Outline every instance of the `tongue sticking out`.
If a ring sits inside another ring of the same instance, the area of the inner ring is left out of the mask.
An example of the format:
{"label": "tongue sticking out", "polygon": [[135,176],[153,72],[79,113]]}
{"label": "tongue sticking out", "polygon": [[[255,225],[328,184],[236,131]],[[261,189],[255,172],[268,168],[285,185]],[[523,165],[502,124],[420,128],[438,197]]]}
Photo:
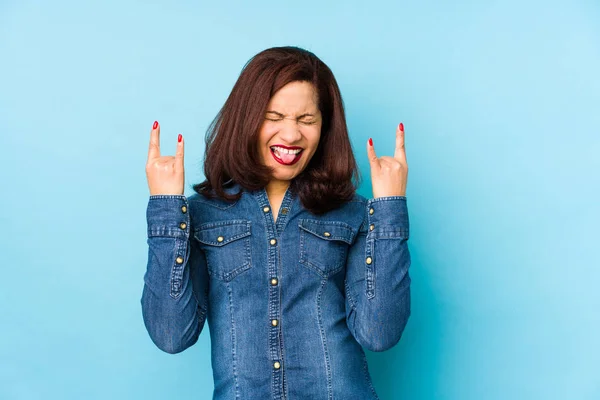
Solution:
{"label": "tongue sticking out", "polygon": [[288,164],[292,163],[294,160],[298,155],[299,154],[290,154],[281,152],[276,149],[273,149],[273,152],[276,157],[280,159],[283,163]]}
{"label": "tongue sticking out", "polygon": [[283,162],[287,164],[292,162],[295,159],[296,155],[297,154],[279,153],[278,156]]}

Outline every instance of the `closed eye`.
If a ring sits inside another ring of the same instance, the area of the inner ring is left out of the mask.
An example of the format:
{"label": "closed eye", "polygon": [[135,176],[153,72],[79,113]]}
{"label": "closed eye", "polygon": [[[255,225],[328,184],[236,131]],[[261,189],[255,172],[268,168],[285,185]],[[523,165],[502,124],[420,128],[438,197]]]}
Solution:
{"label": "closed eye", "polygon": [[[306,113],[298,116],[296,120],[304,125],[312,125],[318,121],[310,118],[315,117],[315,115],[310,113]],[[274,122],[281,121],[284,119],[284,115],[276,111],[269,110],[266,113],[265,119]]]}

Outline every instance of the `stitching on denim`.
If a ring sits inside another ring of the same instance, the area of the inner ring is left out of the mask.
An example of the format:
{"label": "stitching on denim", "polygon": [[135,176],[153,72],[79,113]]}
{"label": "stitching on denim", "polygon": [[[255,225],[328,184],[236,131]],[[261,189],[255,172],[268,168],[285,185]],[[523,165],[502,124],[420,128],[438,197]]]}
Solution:
{"label": "stitching on denim", "polygon": [[[188,262],[190,263],[189,270],[189,279],[192,280],[192,265],[191,254],[197,244],[195,241],[190,240],[188,244],[189,250]],[[205,257],[203,252],[200,250],[196,250],[197,254],[197,259],[193,260],[197,263],[198,268],[202,268],[202,257]],[[192,290],[192,294],[197,304],[200,304],[200,293],[197,294],[195,290]],[[200,271],[196,273],[201,273]],[[193,284],[192,287],[193,289]]]}
{"label": "stitching on denim", "polygon": [[[282,305],[281,292],[282,291],[278,290],[279,297],[278,302],[279,309],[278,316],[280,323],[279,322],[278,336],[280,340],[281,361],[282,363],[281,372],[281,376],[283,388],[283,399],[287,399],[289,395],[288,394],[288,387],[286,384],[286,377],[285,372],[286,368],[285,355],[285,346],[282,326],[284,326],[283,315],[281,308]],[[281,265],[281,256],[279,248],[277,252],[277,257],[276,266]]]}
{"label": "stitching on denim", "polygon": [[242,219],[235,219],[231,220],[219,221],[212,222],[208,222],[200,224],[197,228],[196,231],[198,231],[212,228],[217,227],[233,225],[246,225],[250,226],[251,222],[250,220]]}
{"label": "stitching on denim", "polygon": [[174,195],[151,195],[150,194],[149,199],[186,199],[186,196],[184,195],[178,195],[172,194]]}
{"label": "stitching on denim", "polygon": [[[333,220],[324,221],[313,219],[299,219],[298,226],[302,229],[318,237],[323,240],[337,240],[346,242],[347,244],[351,244],[354,240],[357,233],[356,229],[349,224],[345,222],[341,221],[331,221]],[[345,236],[341,235],[335,235],[328,237],[321,236],[318,232],[311,230],[311,225],[316,225],[323,226],[325,230],[329,226],[336,226],[341,228],[349,234]]]}
{"label": "stitching on denim", "polygon": [[231,322],[231,329],[232,351],[232,365],[234,378],[235,388],[235,397],[236,399],[240,398],[239,389],[239,385],[237,373],[236,356],[236,334],[235,322],[233,312],[233,308],[232,291],[231,286],[228,284],[226,284],[229,302],[229,310]]}
{"label": "stitching on denim", "polygon": [[[193,236],[200,242],[208,245],[220,247],[239,239],[251,235],[251,221],[247,220],[234,220],[230,221],[213,223],[205,223],[194,229]],[[243,230],[233,236],[231,236],[222,242],[218,242],[216,239],[212,240],[201,237],[205,234],[208,235],[208,231],[212,230],[219,231],[215,228],[227,227],[232,226],[242,227]]]}
{"label": "stitching on denim", "polygon": [[345,292],[347,298],[351,308],[354,310],[356,310],[356,302],[351,292],[350,286],[347,280],[348,279],[344,279],[344,283],[346,291]]}
{"label": "stitching on denim", "polygon": [[[305,245],[307,237],[315,237],[319,240],[327,240],[302,226],[302,222],[307,220],[299,220],[298,223],[300,239],[300,247],[299,262],[313,271],[323,278],[329,277],[339,272],[344,268],[345,260],[341,260],[338,264],[331,268],[322,267],[316,264],[309,259],[309,252],[305,251]],[[345,243],[346,247],[336,251],[340,253],[346,251],[346,260],[350,245],[345,241],[341,243]],[[317,257],[323,256],[322,254],[318,254]],[[350,226],[342,222],[339,223]],[[309,233],[312,236],[308,236]]]}
{"label": "stitching on denim", "polygon": [[319,290],[317,294],[317,316],[319,329],[322,342],[323,350],[324,354],[327,378],[328,399],[333,400],[332,383],[332,375],[330,362],[327,347],[325,329],[324,331],[323,325],[321,309],[321,296],[324,287],[328,280],[322,280]]}
{"label": "stitching on denim", "polygon": [[247,262],[242,265],[231,271],[225,273],[221,276],[224,281],[228,282],[232,281],[232,280],[243,272],[251,268],[251,262]]}
{"label": "stitching on denim", "polygon": [[375,280],[376,282],[375,273],[375,266],[376,262],[374,245],[375,247],[375,240],[371,238],[372,239],[368,239],[365,247],[365,261],[368,256],[371,257],[371,265],[365,263],[366,285],[366,293],[367,299],[371,299],[375,297]]}
{"label": "stitching on denim", "polygon": [[403,228],[401,229],[391,229],[387,230],[385,229],[375,229],[369,232],[370,236],[372,236],[377,239],[387,240],[402,239],[409,239],[409,234],[408,229]]}
{"label": "stitching on denim", "polygon": [[197,237],[198,241],[208,245],[211,245],[217,247],[221,247],[234,241],[250,235],[250,231],[242,233],[232,236],[231,236],[221,242],[208,240]]}
{"label": "stitching on denim", "polygon": [[166,228],[151,228],[147,230],[147,234],[148,238],[153,237],[167,237],[174,238],[187,237],[187,232],[179,228],[175,229],[167,227]]}
{"label": "stitching on denim", "polygon": [[406,196],[381,196],[383,197],[372,198],[367,200],[367,205],[370,205],[374,203],[381,202],[391,201],[400,200],[407,200]]}
{"label": "stitching on denim", "polygon": [[219,204],[212,201],[204,198],[203,195],[199,195],[201,196],[196,197],[191,201],[193,202],[197,202],[205,204],[212,207],[217,208],[221,210],[226,210],[236,205],[241,199],[241,196],[239,200],[235,201],[231,204],[225,205],[219,205]]}
{"label": "stitching on denim", "polygon": [[176,239],[175,242],[173,251],[174,253],[171,270],[170,283],[170,296],[175,299],[180,298],[182,291],[182,280],[183,270],[187,262],[188,258],[189,248],[187,247],[185,248],[186,252],[183,256],[184,260],[182,264],[177,264],[175,259],[181,255],[182,249],[185,245],[185,242]]}
{"label": "stitching on denim", "polygon": [[[248,229],[248,230],[239,237],[235,239],[231,239],[225,243],[229,244],[242,238],[247,237],[243,241],[244,251],[241,257],[242,262],[229,271],[221,272],[212,267],[215,265],[209,261],[209,257],[206,257],[206,263],[209,274],[227,282],[232,280],[239,275],[252,267],[253,265],[251,261],[252,256],[251,245],[251,221],[244,221]],[[206,253],[203,248],[203,246],[208,246],[219,252],[226,252],[230,262],[235,253],[236,258],[241,255],[238,251],[237,253],[229,252],[226,248],[221,245],[216,246],[201,240],[196,233],[199,231],[195,229],[193,237],[200,243],[200,248]],[[221,254],[220,257],[226,256],[225,254]]]}

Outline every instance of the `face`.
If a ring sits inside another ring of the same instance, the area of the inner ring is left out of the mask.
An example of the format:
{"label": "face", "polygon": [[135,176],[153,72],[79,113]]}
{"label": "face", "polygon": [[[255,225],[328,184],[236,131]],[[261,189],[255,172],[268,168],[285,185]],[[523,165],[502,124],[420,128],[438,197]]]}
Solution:
{"label": "face", "polygon": [[272,181],[289,181],[302,172],[316,151],[320,137],[322,122],[322,117],[318,107],[317,93],[312,83],[296,81],[288,84],[275,93],[268,103],[267,109],[259,134],[259,151],[262,163],[273,168]]}

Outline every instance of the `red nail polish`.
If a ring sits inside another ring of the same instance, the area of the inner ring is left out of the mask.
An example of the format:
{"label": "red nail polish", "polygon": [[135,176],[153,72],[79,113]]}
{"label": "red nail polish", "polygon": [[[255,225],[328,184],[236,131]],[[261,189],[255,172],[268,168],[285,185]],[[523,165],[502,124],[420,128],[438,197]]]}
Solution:
{"label": "red nail polish", "polygon": [[402,122],[399,124],[399,127],[402,132],[403,130],[404,132],[404,126]]}
{"label": "red nail polish", "polygon": [[153,129],[156,129],[158,127],[158,123],[159,122],[155,121],[154,120]]}
{"label": "red nail polish", "polygon": [[372,138],[369,138],[369,145],[372,146],[373,146]]}
{"label": "red nail polish", "polygon": [[178,136],[178,142],[181,142],[182,140],[182,136],[180,133]]}

